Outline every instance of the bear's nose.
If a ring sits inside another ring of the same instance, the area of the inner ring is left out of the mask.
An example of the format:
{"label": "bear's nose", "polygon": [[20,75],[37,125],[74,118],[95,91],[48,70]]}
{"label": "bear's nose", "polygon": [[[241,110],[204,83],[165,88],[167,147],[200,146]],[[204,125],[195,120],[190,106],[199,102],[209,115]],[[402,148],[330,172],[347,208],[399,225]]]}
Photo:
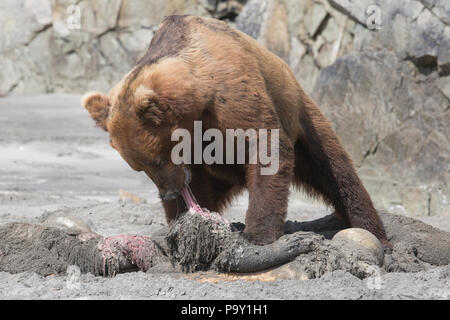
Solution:
{"label": "bear's nose", "polygon": [[163,201],[167,201],[176,199],[178,195],[178,192],[174,191],[168,191],[166,192],[160,195],[160,196]]}

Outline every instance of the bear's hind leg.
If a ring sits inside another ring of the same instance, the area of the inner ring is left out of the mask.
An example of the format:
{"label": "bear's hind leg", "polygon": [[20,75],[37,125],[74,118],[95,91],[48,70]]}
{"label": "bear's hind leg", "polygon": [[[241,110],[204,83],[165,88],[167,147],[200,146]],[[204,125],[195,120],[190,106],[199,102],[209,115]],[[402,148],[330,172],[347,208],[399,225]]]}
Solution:
{"label": "bear's hind leg", "polygon": [[294,183],[302,186],[310,193],[322,195],[323,199],[335,208],[335,212],[351,226],[366,229],[375,235],[385,244],[389,246],[383,225],[373,205],[369,195],[358,176],[349,157],[343,148],[331,125],[314,104],[310,102],[306,104],[305,113],[302,117],[301,122],[305,134],[295,143],[295,174]]}

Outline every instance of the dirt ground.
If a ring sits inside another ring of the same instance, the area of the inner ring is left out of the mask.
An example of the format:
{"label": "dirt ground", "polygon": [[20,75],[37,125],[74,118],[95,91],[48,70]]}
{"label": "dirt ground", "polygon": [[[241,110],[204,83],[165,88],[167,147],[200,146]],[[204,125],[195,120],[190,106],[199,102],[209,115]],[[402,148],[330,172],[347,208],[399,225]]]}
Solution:
{"label": "dirt ground", "polygon": [[[109,146],[107,134],[96,128],[86,111],[79,105],[80,95],[43,95],[39,96],[0,98],[0,224],[15,221],[41,223],[50,217],[69,215],[79,217],[89,224],[92,230],[105,236],[124,234],[149,235],[165,225],[164,215],[154,186],[145,175],[132,171],[116,152]],[[273,282],[250,282],[241,280],[232,282],[206,283],[193,280],[178,274],[148,274],[141,272],[121,274],[113,278],[95,277],[89,274],[80,276],[76,269],[69,269],[67,276],[53,276],[43,277],[33,273],[10,274],[0,271],[0,299],[168,299],[450,299],[450,265],[416,273],[392,273],[362,280],[344,272],[334,272],[319,279],[303,281],[291,280],[281,280]],[[288,219],[305,221],[316,219],[329,213],[329,209],[306,201],[298,194],[294,193],[290,199]],[[230,222],[243,220],[248,201],[244,193],[224,215]],[[423,221],[450,233],[450,217],[422,217]],[[140,204],[128,199],[121,189],[146,201]]]}

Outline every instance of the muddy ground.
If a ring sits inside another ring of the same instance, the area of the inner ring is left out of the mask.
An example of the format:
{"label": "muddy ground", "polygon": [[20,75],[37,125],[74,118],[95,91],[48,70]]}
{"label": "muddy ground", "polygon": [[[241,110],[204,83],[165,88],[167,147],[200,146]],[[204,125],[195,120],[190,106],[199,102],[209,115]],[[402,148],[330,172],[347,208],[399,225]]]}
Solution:
{"label": "muddy ground", "polygon": [[[80,97],[75,95],[45,95],[28,97],[13,97],[0,99],[0,224],[15,221],[42,223],[51,216],[71,215],[81,218],[89,224],[92,230],[105,236],[124,234],[150,235],[165,225],[164,215],[157,196],[156,188],[143,174],[132,171],[116,152],[109,147],[107,134],[94,127],[92,120],[79,104]],[[15,274],[0,272],[0,299],[59,299],[63,298],[86,299],[295,299],[450,299],[450,265],[414,273],[390,273],[379,277],[361,280],[348,273],[337,271],[315,280],[281,280],[273,282],[252,282],[244,281],[208,283],[196,281],[179,274],[147,274],[142,272],[121,274],[113,278],[95,277],[89,274],[79,276],[76,270],[69,270],[66,276],[40,276],[30,272]],[[290,201],[288,219],[305,221],[319,218],[329,213],[329,209],[306,201],[298,194],[293,194]],[[232,208],[224,214],[229,221],[243,221],[247,203],[245,194],[234,202]],[[450,217],[424,217],[421,220],[450,233]],[[143,199],[146,203],[137,203],[127,198],[127,194],[119,190],[124,190]]]}

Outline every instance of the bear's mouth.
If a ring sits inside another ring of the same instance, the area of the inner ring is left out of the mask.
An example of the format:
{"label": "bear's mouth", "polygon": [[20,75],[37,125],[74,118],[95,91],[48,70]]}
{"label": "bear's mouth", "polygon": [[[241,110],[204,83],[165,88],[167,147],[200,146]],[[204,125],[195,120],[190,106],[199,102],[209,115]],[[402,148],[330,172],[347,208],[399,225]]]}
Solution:
{"label": "bear's mouth", "polygon": [[188,184],[184,184],[183,188],[181,190],[181,194],[189,210],[192,209],[196,212],[203,215],[205,213],[204,212],[198,203],[190,188]]}
{"label": "bear's mouth", "polygon": [[203,216],[208,216],[209,210],[205,209],[206,208],[202,209],[189,186],[190,181],[191,183],[192,176],[191,172],[188,168],[184,167],[185,178],[183,187],[182,187],[180,192],[187,206],[188,210],[188,211],[192,211],[197,213]]}

